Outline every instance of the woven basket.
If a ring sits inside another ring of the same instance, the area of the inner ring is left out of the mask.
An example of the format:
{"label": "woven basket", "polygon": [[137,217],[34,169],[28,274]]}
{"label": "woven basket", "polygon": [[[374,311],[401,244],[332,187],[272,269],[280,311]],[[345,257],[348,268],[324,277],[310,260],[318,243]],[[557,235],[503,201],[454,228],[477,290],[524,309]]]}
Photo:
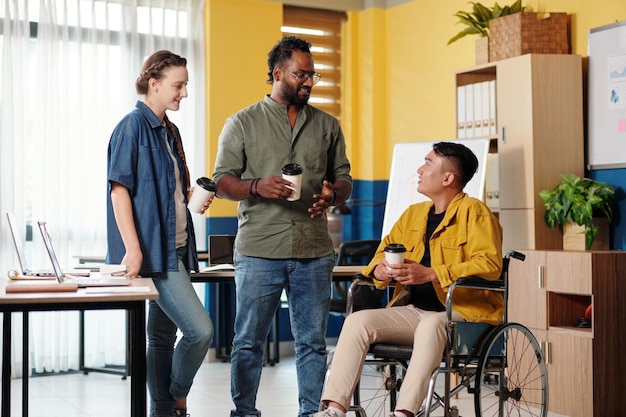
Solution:
{"label": "woven basket", "polygon": [[530,53],[569,54],[568,21],[567,13],[551,13],[545,18],[533,12],[520,12],[494,19],[489,22],[489,58],[490,62]]}
{"label": "woven basket", "polygon": [[489,62],[489,41],[488,37],[478,37],[475,42],[475,64],[478,65],[485,64]]}

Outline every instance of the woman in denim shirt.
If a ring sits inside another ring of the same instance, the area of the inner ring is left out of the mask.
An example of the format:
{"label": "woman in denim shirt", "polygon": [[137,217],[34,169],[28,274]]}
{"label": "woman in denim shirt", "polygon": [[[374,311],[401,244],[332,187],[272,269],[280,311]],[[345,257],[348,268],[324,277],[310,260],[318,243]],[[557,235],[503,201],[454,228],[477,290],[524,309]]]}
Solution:
{"label": "woman in denim shirt", "polygon": [[[208,350],[213,334],[213,324],[207,312],[197,296],[190,279],[190,269],[198,270],[198,264],[193,226],[190,213],[186,206],[191,193],[189,176],[179,132],[176,126],[167,119],[166,110],[177,111],[183,98],[187,96],[188,73],[186,67],[186,59],[167,51],[158,51],[147,59],[136,82],[136,92],[144,97],[129,114],[120,121],[111,136],[108,151],[107,237],[108,243],[107,263],[121,263],[127,266],[127,276],[134,277],[139,275],[152,277],[160,296],[158,301],[150,301],[148,317],[147,379],[151,400],[151,417],[186,416],[186,399],[194,378]],[[174,348],[177,329],[181,330],[183,337]],[[203,213],[208,207],[212,199],[203,206]]]}

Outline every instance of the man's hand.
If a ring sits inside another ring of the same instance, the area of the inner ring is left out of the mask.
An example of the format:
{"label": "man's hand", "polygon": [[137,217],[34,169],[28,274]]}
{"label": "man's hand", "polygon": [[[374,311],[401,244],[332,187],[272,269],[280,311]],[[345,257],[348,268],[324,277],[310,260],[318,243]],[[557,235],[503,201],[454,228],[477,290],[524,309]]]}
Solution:
{"label": "man's hand", "polygon": [[316,218],[321,216],[330,206],[332,202],[334,194],[333,192],[332,185],[328,180],[324,180],[321,192],[318,194],[313,194],[313,198],[317,200],[313,204],[308,210],[309,213],[311,213],[311,218]]}
{"label": "man's hand", "polygon": [[433,269],[422,265],[412,260],[405,259],[404,264],[400,265],[391,265],[392,272],[398,275],[395,276],[395,281],[404,285],[413,285],[436,281],[437,277]]}
{"label": "man's hand", "polygon": [[256,187],[256,191],[259,196],[268,199],[288,199],[293,193],[294,184],[284,179],[280,176],[269,176],[271,177],[260,178],[257,182]]}

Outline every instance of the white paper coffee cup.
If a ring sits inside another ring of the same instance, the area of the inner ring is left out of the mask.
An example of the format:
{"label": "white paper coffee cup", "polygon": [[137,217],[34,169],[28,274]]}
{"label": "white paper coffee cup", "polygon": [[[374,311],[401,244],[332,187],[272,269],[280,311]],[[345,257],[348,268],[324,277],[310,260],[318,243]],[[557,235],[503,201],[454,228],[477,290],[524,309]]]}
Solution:
{"label": "white paper coffee cup", "polygon": [[292,187],[287,187],[294,191],[291,196],[286,200],[291,201],[295,201],[300,199],[302,178],[303,169],[301,165],[295,163],[291,163],[286,165],[282,169],[282,178],[287,180],[295,185]]}
{"label": "white paper coffee cup", "polygon": [[193,191],[191,198],[190,198],[187,206],[191,212],[197,213],[201,213],[203,207],[210,197],[214,195],[216,190],[216,184],[210,179],[205,177],[197,178],[196,184],[197,184]]}
{"label": "white paper coffee cup", "polygon": [[400,265],[404,263],[405,254],[407,249],[401,244],[391,243],[393,244],[389,244],[384,248],[385,258],[389,264],[394,265]]}

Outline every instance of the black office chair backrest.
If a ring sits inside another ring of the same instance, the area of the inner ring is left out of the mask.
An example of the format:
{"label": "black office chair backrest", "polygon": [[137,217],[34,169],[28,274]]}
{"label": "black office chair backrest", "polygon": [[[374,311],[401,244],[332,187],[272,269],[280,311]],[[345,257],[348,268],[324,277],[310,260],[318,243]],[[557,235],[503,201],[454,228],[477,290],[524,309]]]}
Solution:
{"label": "black office chair backrest", "polygon": [[[380,243],[380,239],[370,239],[366,240],[357,240],[342,242],[339,247],[336,261],[336,265],[367,265],[374,256]],[[381,307],[385,291],[365,286],[353,295],[354,305],[354,310]],[[347,291],[351,283],[349,282],[335,282],[333,292],[336,297],[331,298],[331,312],[345,314],[347,302]]]}
{"label": "black office chair backrest", "polygon": [[342,242],[339,247],[336,261],[336,265],[367,265],[371,260],[373,258],[380,243],[380,239],[372,239],[368,240],[357,240]]}

